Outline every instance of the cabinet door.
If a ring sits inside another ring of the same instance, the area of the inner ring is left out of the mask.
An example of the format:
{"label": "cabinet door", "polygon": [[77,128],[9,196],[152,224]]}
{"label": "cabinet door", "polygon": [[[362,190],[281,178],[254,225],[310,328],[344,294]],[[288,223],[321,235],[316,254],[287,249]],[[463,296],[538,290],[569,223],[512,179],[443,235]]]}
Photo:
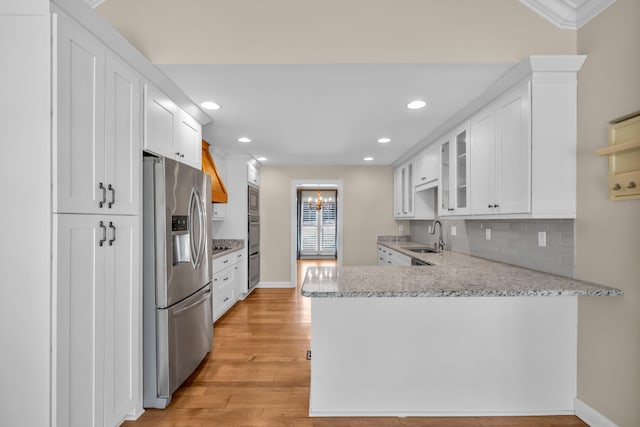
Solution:
{"label": "cabinet door", "polygon": [[414,213],[414,177],[413,170],[414,166],[412,161],[403,167],[402,172],[402,199],[403,197],[402,206],[403,214],[408,217],[412,217]]}
{"label": "cabinet door", "polygon": [[145,110],[144,114],[145,118],[144,131],[144,149],[159,155],[171,158],[175,158],[174,141],[176,134],[176,124],[178,121],[179,110],[176,104],[167,96],[150,84],[145,84],[145,102],[144,106]]}
{"label": "cabinet door", "polygon": [[454,191],[454,201],[453,205],[454,209],[453,214],[459,215],[469,213],[469,187],[468,183],[469,161],[469,124],[466,122],[454,132],[452,143],[453,152],[451,157],[452,169],[451,181],[453,185],[451,190]]}
{"label": "cabinet door", "polygon": [[402,167],[397,167],[394,171],[394,217],[403,217],[402,208]]}
{"label": "cabinet door", "polygon": [[177,126],[178,136],[174,146],[176,152],[180,161],[198,169],[202,169],[202,140],[201,125],[186,112],[180,110],[179,116],[179,121]]}
{"label": "cabinet door", "polygon": [[494,205],[498,204],[495,192],[496,186],[496,152],[495,148],[496,142],[495,115],[495,109],[494,104],[482,110],[471,119],[470,130],[471,136],[470,151],[471,161],[470,180],[473,184],[473,190],[471,193],[471,204],[470,208],[472,214],[489,214],[493,212]]}
{"label": "cabinet door", "polygon": [[121,424],[126,416],[134,413],[137,399],[140,394],[138,378],[140,374],[138,363],[140,356],[141,296],[140,275],[140,249],[139,217],[131,216],[110,216],[105,219],[107,226],[107,241],[104,247],[105,259],[105,272],[104,301],[104,325],[104,426],[115,426]]}
{"label": "cabinet door", "polygon": [[104,71],[106,48],[96,39],[79,26],[60,14],[59,19],[57,43],[57,67],[54,71],[57,76],[57,91],[54,95],[57,130],[53,148],[53,211],[59,213],[99,213],[104,211],[103,199],[106,194],[106,186],[104,150]]}
{"label": "cabinet door", "polygon": [[112,55],[108,54],[106,62],[106,93],[105,97],[106,119],[105,140],[106,144],[105,153],[106,160],[107,210],[109,214],[140,214],[139,197],[141,158],[140,110],[141,94],[138,76],[131,68]]}
{"label": "cabinet door", "polygon": [[496,179],[497,185],[497,213],[526,213],[531,211],[531,132],[530,83],[526,81],[504,95],[497,100],[497,122],[496,159],[498,175]]}
{"label": "cabinet door", "polygon": [[105,350],[103,337],[104,325],[104,258],[105,246],[99,244],[106,230],[104,220],[100,228],[100,219],[92,215],[53,215],[55,247],[53,265],[54,270],[55,314],[54,335],[55,355],[54,382],[56,401],[56,425],[74,427],[101,426],[103,418],[103,384],[104,354]]}
{"label": "cabinet door", "polygon": [[446,216],[451,214],[453,209],[451,202],[452,195],[451,194],[451,169],[452,169],[450,160],[451,154],[451,139],[446,138],[439,143],[440,157],[440,177],[438,189],[438,197],[439,203],[438,210],[439,216]]}

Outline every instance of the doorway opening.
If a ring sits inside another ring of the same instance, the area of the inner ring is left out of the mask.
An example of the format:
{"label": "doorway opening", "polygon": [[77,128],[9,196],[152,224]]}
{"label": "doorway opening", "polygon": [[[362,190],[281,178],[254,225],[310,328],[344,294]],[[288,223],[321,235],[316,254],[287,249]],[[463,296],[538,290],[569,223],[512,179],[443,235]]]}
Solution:
{"label": "doorway opening", "polygon": [[301,180],[293,179],[291,183],[291,255],[290,259],[291,267],[291,281],[294,286],[304,279],[304,271],[300,271],[298,267],[299,261],[308,261],[312,260],[331,261],[337,266],[342,266],[342,241],[343,181],[338,179],[311,180],[307,179]]}
{"label": "doorway opening", "polygon": [[297,194],[297,260],[312,259],[337,259],[337,189],[298,189]]}

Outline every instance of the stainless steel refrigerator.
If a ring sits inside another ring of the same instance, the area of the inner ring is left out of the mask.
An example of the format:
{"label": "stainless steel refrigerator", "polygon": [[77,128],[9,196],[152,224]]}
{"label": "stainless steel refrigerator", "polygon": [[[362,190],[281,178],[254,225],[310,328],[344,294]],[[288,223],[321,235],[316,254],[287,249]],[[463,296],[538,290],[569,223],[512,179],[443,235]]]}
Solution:
{"label": "stainless steel refrigerator", "polygon": [[167,158],[145,157],[143,163],[143,278],[144,285],[143,370],[144,383],[143,406],[149,408],[164,408],[170,403],[172,394],[192,373],[211,349],[213,336],[210,247],[211,241],[211,183],[210,176],[197,169]]}

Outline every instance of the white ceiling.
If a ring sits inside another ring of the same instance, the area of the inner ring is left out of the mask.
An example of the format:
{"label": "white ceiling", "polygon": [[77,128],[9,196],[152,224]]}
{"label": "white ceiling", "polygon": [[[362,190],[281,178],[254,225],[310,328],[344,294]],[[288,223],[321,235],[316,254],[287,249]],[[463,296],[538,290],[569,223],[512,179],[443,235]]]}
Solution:
{"label": "white ceiling", "polygon": [[[208,113],[214,120],[204,131],[205,139],[227,154],[247,154],[267,157],[265,164],[304,164],[325,165],[390,164],[422,140],[452,115],[479,95],[515,64],[341,64],[337,65],[159,65],[160,69],[197,103],[210,99],[221,105],[222,109]],[[423,110],[408,110],[405,105],[413,99],[424,99],[428,105]],[[243,144],[236,142],[240,136],[250,137],[252,142]],[[383,137],[392,138],[389,144],[379,144],[377,139]],[[374,162],[363,162],[365,156],[374,156]]]}

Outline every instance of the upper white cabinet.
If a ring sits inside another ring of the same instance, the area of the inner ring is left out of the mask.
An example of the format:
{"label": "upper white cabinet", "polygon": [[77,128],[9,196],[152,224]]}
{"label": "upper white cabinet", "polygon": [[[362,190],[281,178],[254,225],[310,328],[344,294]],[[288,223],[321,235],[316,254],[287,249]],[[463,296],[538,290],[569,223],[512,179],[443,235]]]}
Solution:
{"label": "upper white cabinet", "polygon": [[145,118],[144,149],[153,153],[185,163],[198,169],[202,169],[202,154],[201,149],[202,133],[201,124],[179,107],[166,95],[150,84],[145,84]]}
{"label": "upper white cabinet", "polygon": [[247,167],[247,181],[248,183],[259,187],[260,183],[260,172],[259,168],[255,166],[252,162],[248,162]]}
{"label": "upper white cabinet", "polygon": [[[429,180],[426,151],[433,146],[439,147],[438,213],[442,216],[453,215],[474,218],[575,218],[576,190],[576,152],[577,72],[585,61],[586,56],[561,55],[557,56],[531,56],[513,69],[448,122],[461,124],[455,128],[441,129],[437,133],[444,136],[434,142],[424,151],[404,162],[416,162],[416,189],[430,187],[420,182]],[[403,191],[399,166],[394,176],[394,213],[397,218],[402,211]],[[414,198],[414,210],[417,210],[418,199]]]}
{"label": "upper white cabinet", "polygon": [[463,215],[469,213],[469,187],[468,178],[470,157],[469,154],[469,122],[465,121],[439,143],[440,149],[440,179],[438,196],[439,198],[439,207],[438,211],[440,216],[455,215]]}
{"label": "upper white cabinet", "polygon": [[394,187],[395,191],[394,204],[394,216],[399,218],[412,217],[414,213],[413,210],[413,196],[414,192],[413,177],[413,170],[414,166],[413,162],[409,162],[398,167],[394,172]]}
{"label": "upper white cabinet", "polygon": [[141,95],[138,75],[96,39],[74,23],[61,17],[57,35],[57,100],[57,132],[54,139],[53,159],[53,211],[59,213],[87,213],[138,214],[140,209],[139,198],[139,167],[141,159],[140,106]]}
{"label": "upper white cabinet", "polygon": [[439,176],[439,148],[436,144],[432,144],[417,155],[415,161],[415,177],[414,184],[417,190],[418,189],[426,187],[436,186]]}
{"label": "upper white cabinet", "polygon": [[528,213],[531,209],[531,133],[530,82],[526,81],[513,88],[471,118],[471,180],[473,184],[471,214],[501,214]]}
{"label": "upper white cabinet", "polygon": [[394,171],[394,217],[398,218],[415,219],[433,219],[435,208],[435,191],[432,186],[428,191],[424,185],[424,191],[420,191],[422,187],[416,186],[416,180],[415,176],[416,164],[412,161],[398,167]]}

